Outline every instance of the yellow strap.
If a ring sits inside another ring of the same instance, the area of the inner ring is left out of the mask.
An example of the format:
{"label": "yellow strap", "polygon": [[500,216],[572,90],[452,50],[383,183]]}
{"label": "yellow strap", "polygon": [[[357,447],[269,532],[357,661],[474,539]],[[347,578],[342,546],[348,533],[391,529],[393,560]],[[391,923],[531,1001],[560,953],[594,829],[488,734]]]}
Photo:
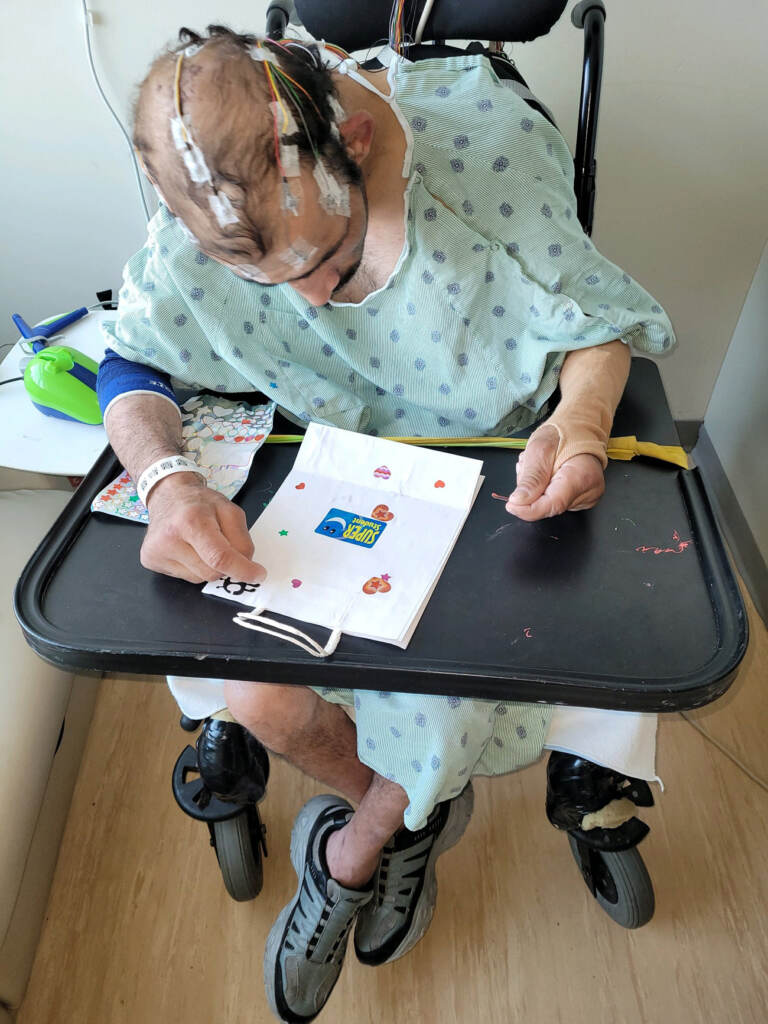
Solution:
{"label": "yellow strap", "polygon": [[[690,469],[688,456],[682,447],[640,441],[634,436],[608,438],[607,452],[608,458],[624,461],[630,460],[636,455],[641,455],[677,465],[684,469]],[[497,447],[521,450],[527,446],[527,439],[496,437],[433,438],[400,436],[382,438],[388,440],[427,447]],[[299,444],[303,439],[303,435],[269,434],[265,443],[280,444]]]}

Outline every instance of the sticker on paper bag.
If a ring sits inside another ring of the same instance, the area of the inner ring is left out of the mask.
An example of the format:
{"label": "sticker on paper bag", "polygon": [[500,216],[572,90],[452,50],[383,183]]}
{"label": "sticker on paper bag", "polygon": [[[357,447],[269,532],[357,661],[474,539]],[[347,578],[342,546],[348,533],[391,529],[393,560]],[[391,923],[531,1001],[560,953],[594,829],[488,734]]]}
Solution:
{"label": "sticker on paper bag", "polygon": [[314,532],[318,534],[368,548],[372,548],[386,527],[387,523],[378,520],[357,515],[354,513],[332,508],[326,515]]}

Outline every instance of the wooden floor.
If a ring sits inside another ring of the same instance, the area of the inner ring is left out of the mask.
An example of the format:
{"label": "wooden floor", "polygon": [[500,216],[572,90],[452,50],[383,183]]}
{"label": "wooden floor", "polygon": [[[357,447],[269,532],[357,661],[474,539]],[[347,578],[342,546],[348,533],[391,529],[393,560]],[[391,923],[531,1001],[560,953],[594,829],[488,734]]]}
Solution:
{"label": "wooden floor", "polygon": [[[667,789],[654,808],[642,813],[653,831],[640,847],[656,887],[657,911],[649,925],[630,933],[612,923],[589,895],[570,856],[565,838],[550,827],[544,815],[545,760],[516,775],[476,782],[476,811],[464,840],[440,861],[440,891],[434,923],[423,941],[402,961],[375,970],[361,966],[350,949],[342,976],[320,1020],[348,1024],[426,1024],[441,1022],[612,1024],[762,1024],[768,1021],[768,795],[676,714],[661,722],[658,767]],[[255,901],[239,905],[226,896],[205,828],[177,810],[170,788],[171,767],[185,742],[174,703],[161,682],[109,679],[103,685],[62,848],[44,930],[20,1024],[264,1024],[272,1020],[262,988],[262,955],[267,932],[296,887],[287,851],[292,820],[302,803],[322,789],[276,758],[263,810],[270,836],[264,893]],[[751,608],[752,643],[741,672],[726,699],[693,716],[763,778],[768,774],[765,727],[768,711],[768,636]]]}

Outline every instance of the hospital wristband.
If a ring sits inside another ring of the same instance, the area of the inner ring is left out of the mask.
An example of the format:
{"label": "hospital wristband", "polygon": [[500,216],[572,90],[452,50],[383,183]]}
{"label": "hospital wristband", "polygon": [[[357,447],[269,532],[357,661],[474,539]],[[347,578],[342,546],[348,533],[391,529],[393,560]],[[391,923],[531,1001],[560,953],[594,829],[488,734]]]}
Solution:
{"label": "hospital wristband", "polygon": [[146,506],[148,496],[154,485],[167,476],[181,472],[193,472],[205,476],[205,472],[197,466],[195,462],[181,455],[172,455],[160,459],[150,465],[141,475],[136,486],[137,493],[142,503]]}

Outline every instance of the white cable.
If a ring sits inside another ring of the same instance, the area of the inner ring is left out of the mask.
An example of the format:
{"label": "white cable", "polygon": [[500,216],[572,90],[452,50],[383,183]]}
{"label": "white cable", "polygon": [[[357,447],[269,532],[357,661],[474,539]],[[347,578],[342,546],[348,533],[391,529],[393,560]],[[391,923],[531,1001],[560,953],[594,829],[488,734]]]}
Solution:
{"label": "white cable", "polygon": [[82,0],[85,40],[89,63],[93,78],[102,99],[118,125],[128,145],[144,212],[147,222],[151,217],[142,186],[141,177],[132,142],[128,133],[118,115],[110,103],[101,85],[95,65],[93,56],[90,32],[90,12],[87,6],[87,0]]}
{"label": "white cable", "polygon": [[414,43],[418,45],[421,43],[424,30],[429,16],[435,3],[435,0],[426,0],[426,2],[416,29],[414,39]]}
{"label": "white cable", "polygon": [[749,777],[763,789],[768,791],[768,782],[760,778],[755,774],[729,750],[693,720],[684,712],[680,712],[681,716],[709,742],[717,748]]}

